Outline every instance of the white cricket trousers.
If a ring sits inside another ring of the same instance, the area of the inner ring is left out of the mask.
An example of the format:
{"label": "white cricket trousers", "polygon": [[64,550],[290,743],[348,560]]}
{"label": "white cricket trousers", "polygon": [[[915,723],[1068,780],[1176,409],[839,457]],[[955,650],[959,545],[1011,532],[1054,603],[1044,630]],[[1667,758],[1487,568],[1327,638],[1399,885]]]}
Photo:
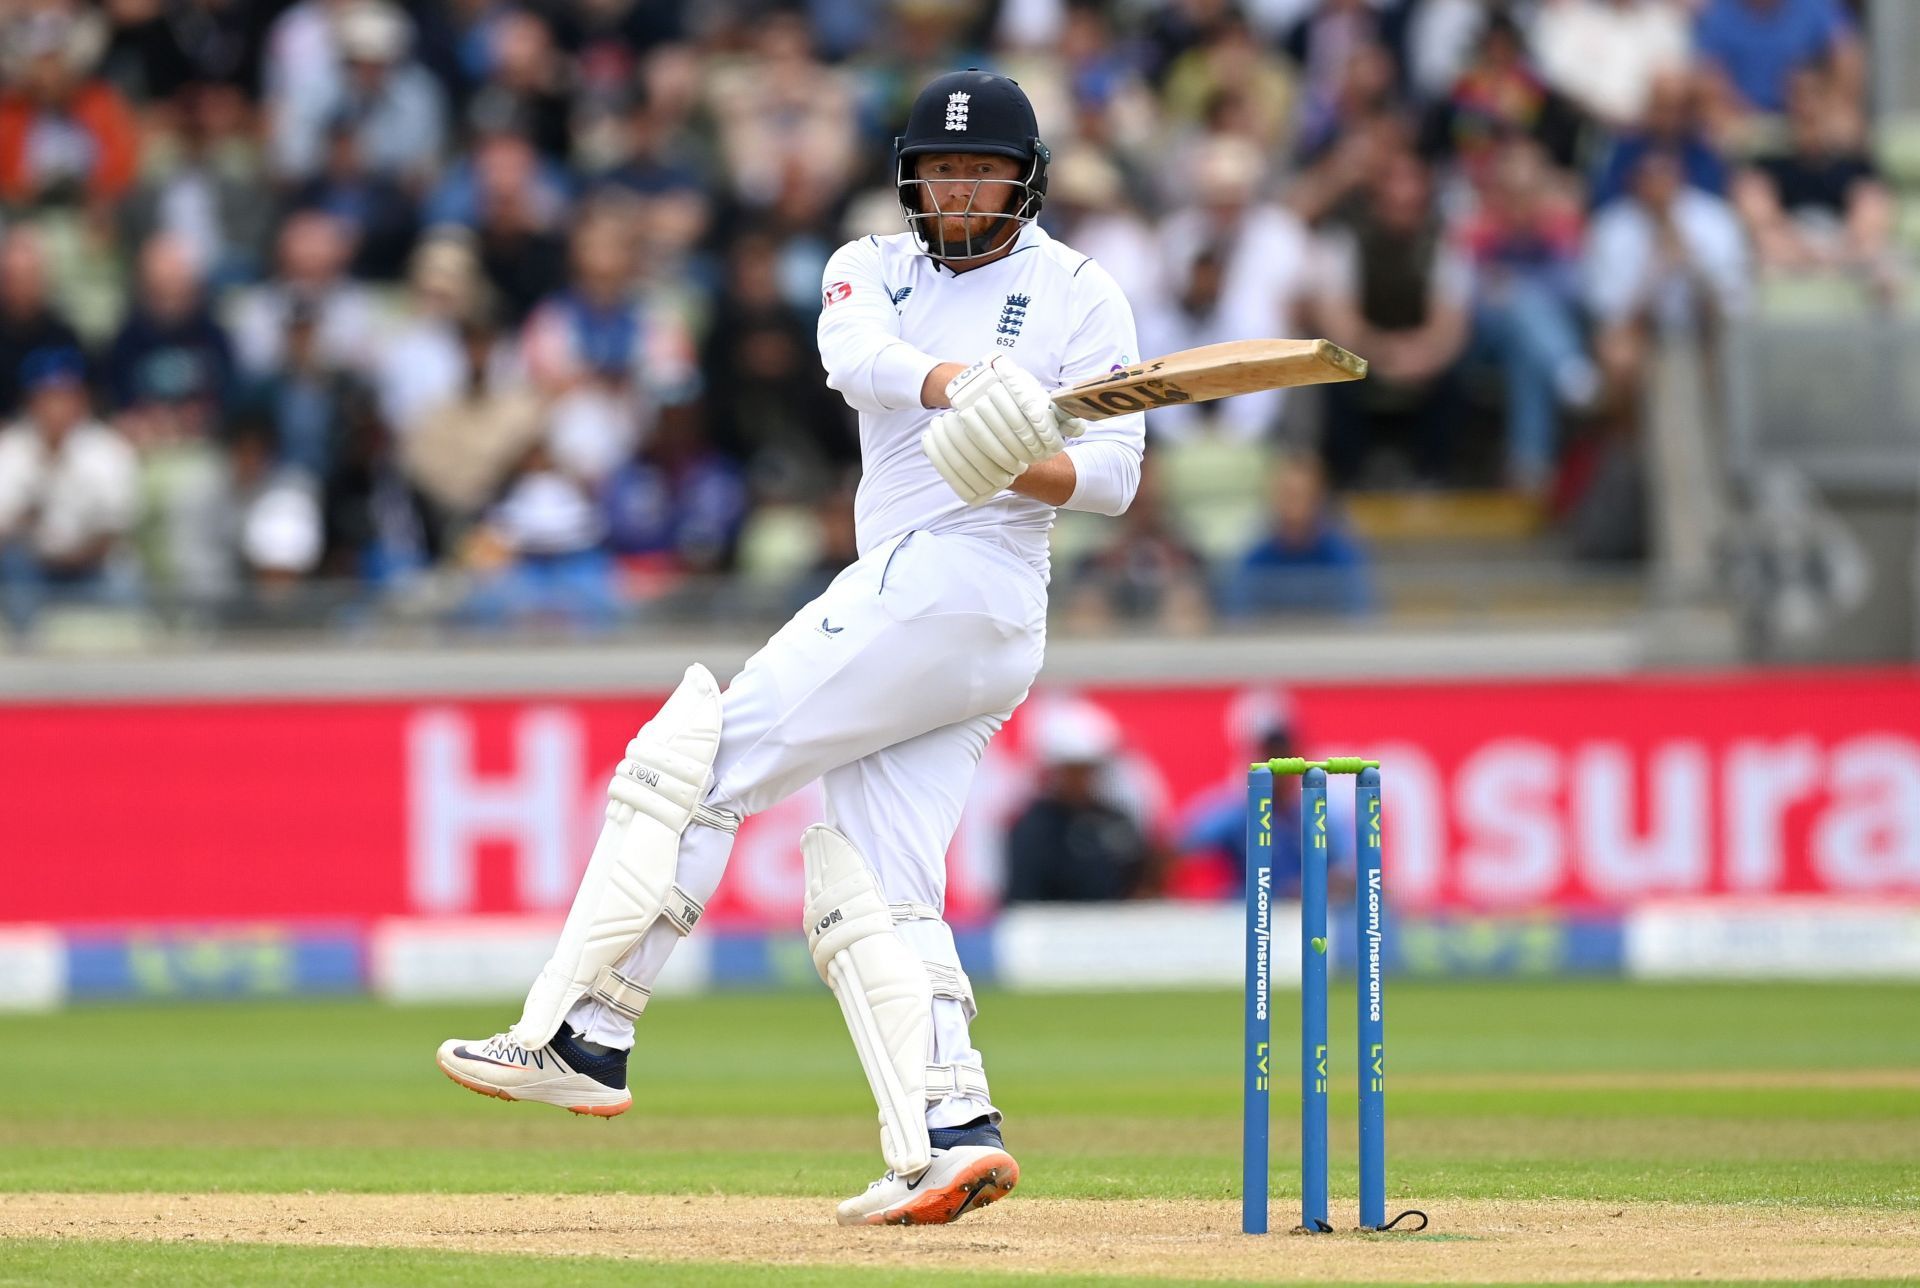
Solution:
{"label": "white cricket trousers", "polygon": [[[744,817],[767,808],[815,780],[823,782],[827,822],[849,838],[875,872],[886,900],[944,907],[946,854],[984,747],[1025,695],[1043,662],[1047,589],[1041,575],[1018,557],[982,538],[914,531],[878,547],[845,570],[752,656],[723,693],[721,736],[708,803]],[[678,856],[676,883],[704,903],[718,887],[733,837],[697,824],[686,829]],[[960,1002],[935,998],[933,1064],[980,1065]],[[633,1023],[590,997],[576,1004],[567,1020],[590,1041],[625,1047],[633,1044]],[[649,988],[680,938],[661,921],[618,964],[622,973]],[[943,921],[899,922],[896,930],[923,959],[959,968],[952,932]],[[929,1107],[929,1126],[955,1126],[995,1110],[980,1098],[960,1095]]]}

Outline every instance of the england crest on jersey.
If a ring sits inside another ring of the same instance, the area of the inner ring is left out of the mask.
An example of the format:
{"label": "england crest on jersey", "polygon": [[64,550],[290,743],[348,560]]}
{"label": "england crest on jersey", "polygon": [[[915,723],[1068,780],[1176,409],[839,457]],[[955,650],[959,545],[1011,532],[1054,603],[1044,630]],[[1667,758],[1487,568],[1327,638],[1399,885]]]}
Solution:
{"label": "england crest on jersey", "polygon": [[1031,298],[1025,294],[1011,294],[1006,297],[996,329],[997,334],[996,343],[1002,347],[1012,347],[1022,328]]}

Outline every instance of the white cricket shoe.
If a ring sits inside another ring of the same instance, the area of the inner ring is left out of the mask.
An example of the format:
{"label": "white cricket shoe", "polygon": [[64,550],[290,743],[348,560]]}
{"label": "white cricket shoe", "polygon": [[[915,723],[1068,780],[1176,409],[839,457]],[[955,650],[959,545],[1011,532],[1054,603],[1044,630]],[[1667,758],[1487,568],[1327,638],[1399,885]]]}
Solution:
{"label": "white cricket shoe", "polygon": [[[999,1130],[990,1122],[982,1120],[959,1129],[935,1129],[931,1164],[911,1182],[889,1171],[868,1186],[866,1191],[837,1205],[837,1221],[842,1226],[895,1224],[906,1225],[945,1224],[1007,1195],[1019,1181],[1019,1164],[1005,1149]],[[944,1135],[952,1142],[943,1146],[939,1142]]]}
{"label": "white cricket shoe", "polygon": [[589,1048],[563,1023],[553,1039],[544,1047],[529,1052],[503,1033],[484,1040],[450,1039],[439,1047],[436,1063],[449,1078],[476,1093],[511,1101],[527,1101],[557,1105],[577,1114],[610,1117],[624,1113],[633,1103],[626,1085],[627,1052],[616,1048]]}

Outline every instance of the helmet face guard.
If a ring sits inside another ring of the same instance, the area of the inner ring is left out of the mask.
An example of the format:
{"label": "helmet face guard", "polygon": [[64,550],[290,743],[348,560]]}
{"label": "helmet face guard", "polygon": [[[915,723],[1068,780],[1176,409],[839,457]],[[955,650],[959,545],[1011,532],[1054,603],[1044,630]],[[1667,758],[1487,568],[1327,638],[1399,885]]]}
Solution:
{"label": "helmet face guard", "polygon": [[[914,174],[916,156],[936,152],[932,147],[898,156],[896,184],[905,223],[928,255],[949,264],[977,261],[997,253],[1037,216],[1045,197],[1047,151],[1036,138],[1029,158],[1024,173],[1018,178],[923,179]],[[941,211],[935,203],[932,188],[935,183],[943,185],[971,184],[968,200],[961,210]],[[946,237],[944,223],[949,217],[971,221],[980,217],[994,221],[983,233],[970,233],[956,240]],[[978,210],[983,190],[1010,190],[994,211]],[[964,155],[1015,155],[1009,152],[964,151]]]}

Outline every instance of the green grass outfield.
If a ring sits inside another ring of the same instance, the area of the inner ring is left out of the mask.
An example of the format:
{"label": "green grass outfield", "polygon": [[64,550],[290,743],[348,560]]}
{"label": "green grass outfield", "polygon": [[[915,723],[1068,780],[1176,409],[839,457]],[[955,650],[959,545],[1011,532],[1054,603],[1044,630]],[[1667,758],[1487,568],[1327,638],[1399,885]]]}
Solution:
{"label": "green grass outfield", "polygon": [[[431,1059],[441,1037],[486,1035],[504,1024],[512,1007],[395,1008],[364,1001],[78,1008],[57,1015],[0,1018],[9,1071],[0,1105],[0,1192],[577,1193],[845,1196],[879,1170],[872,1106],[833,1001],[821,991],[661,999],[645,1020],[632,1078],[636,1110],[610,1123],[486,1100],[445,1081]],[[1920,987],[1886,985],[1634,985],[1610,982],[1394,984],[1389,996],[1389,1192],[1444,1211],[1446,1199],[1579,1199],[1912,1210],[1920,1193]],[[1228,1199],[1239,1192],[1239,995],[1210,992],[1113,995],[985,995],[975,1031],[1024,1176],[1019,1197]],[[206,1248],[0,1242],[0,1283],[97,1280],[163,1258],[178,1282],[471,1282],[462,1253]],[[1354,1189],[1352,991],[1334,997],[1334,1194],[1349,1207]],[[1297,1193],[1292,996],[1277,998],[1274,1155],[1276,1200]],[[737,1267],[701,1278],[685,1266],[674,1282],[736,1283]],[[568,1282],[600,1283],[590,1261],[576,1261]],[[827,1282],[795,1267],[781,1284]],[[876,1269],[857,1283],[894,1283],[893,1273]]]}

